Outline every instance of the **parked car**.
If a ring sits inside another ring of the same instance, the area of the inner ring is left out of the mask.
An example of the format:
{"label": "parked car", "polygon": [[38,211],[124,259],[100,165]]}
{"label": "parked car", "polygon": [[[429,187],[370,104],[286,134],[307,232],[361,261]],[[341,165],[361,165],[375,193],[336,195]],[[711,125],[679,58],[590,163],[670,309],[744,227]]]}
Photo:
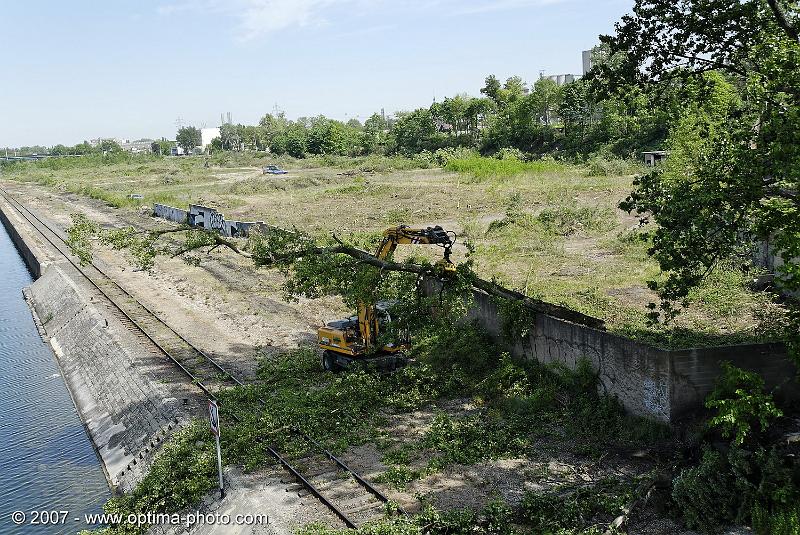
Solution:
{"label": "parked car", "polygon": [[268,165],[264,167],[263,168],[263,174],[268,174],[279,175],[288,174],[288,171],[282,169],[274,165]]}

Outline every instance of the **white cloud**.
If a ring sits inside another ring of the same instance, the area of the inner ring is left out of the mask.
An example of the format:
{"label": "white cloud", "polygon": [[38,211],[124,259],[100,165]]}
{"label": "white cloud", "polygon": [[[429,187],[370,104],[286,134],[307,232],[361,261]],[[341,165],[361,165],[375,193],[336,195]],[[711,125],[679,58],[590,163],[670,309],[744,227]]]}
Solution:
{"label": "white cloud", "polygon": [[[246,41],[274,32],[293,27],[320,26],[328,24],[327,16],[336,8],[345,6],[360,14],[379,5],[390,10],[414,11],[429,14],[433,11],[462,15],[469,15],[561,3],[570,0],[406,0],[402,2],[396,2],[389,0],[179,0],[172,3],[159,6],[157,11],[160,15],[167,16],[189,11],[202,12],[229,17],[237,21],[236,33],[239,40]],[[353,22],[351,17],[344,23],[349,26]]]}
{"label": "white cloud", "polygon": [[240,40],[247,41],[269,33],[292,27],[300,27],[312,25],[322,25],[326,23],[325,12],[331,8],[349,4],[363,6],[372,4],[377,0],[193,0],[186,0],[157,7],[158,14],[166,16],[188,11],[197,11],[230,17],[238,21],[237,28],[237,35]]}
{"label": "white cloud", "polygon": [[323,10],[333,4],[345,2],[349,0],[248,0],[236,16],[240,21],[240,38],[245,41],[264,34],[294,26],[306,26],[312,24],[320,24],[324,22]]}

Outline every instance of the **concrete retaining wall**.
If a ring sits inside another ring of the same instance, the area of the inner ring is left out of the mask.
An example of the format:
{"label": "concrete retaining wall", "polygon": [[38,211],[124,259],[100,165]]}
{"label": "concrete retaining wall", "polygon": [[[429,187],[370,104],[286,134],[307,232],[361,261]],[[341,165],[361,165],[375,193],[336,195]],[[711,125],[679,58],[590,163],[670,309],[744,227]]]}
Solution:
{"label": "concrete retaining wall", "polygon": [[151,364],[153,358],[131,332],[113,318],[104,307],[87,294],[57,265],[51,265],[29,290],[35,313],[43,325],[75,404],[100,457],[110,485],[127,491],[141,478],[158,445],[178,424],[186,419],[178,400],[158,378],[158,369]]}
{"label": "concrete retaining wall", "polygon": [[[796,366],[789,360],[785,346],[779,343],[726,346],[680,350],[667,350],[650,346],[606,332],[536,313],[526,335],[510,344],[510,349],[515,356],[534,359],[546,363],[560,363],[574,370],[580,359],[587,359],[599,376],[600,388],[608,394],[618,397],[627,410],[634,414],[668,422],[674,421],[687,413],[701,408],[705,397],[711,392],[723,361],[729,361],[736,366],[762,374],[769,389],[777,388],[776,396],[789,400],[800,400],[800,387],[794,379],[797,373]],[[495,336],[501,337],[503,329],[502,317],[493,299],[483,292],[475,291],[470,316]]]}
{"label": "concrete retaining wall", "polygon": [[23,221],[9,205],[2,199],[0,199],[0,220],[8,233],[12,241],[23,258],[34,278],[39,278],[46,267],[48,263],[46,256],[31,239],[23,239],[19,229],[25,225]]}
{"label": "concrete retaining wall", "polygon": [[229,237],[246,237],[254,225],[263,226],[264,222],[244,222],[232,220],[226,220],[222,213],[213,208],[197,205],[190,205],[188,211],[166,205],[154,204],[153,215],[175,222],[184,223],[209,230],[217,230],[223,235]]}
{"label": "concrete retaining wall", "polygon": [[677,350],[670,351],[671,365],[671,400],[672,412],[676,417],[691,411],[701,405],[706,397],[713,389],[715,381],[721,370],[720,364],[725,360],[737,367],[756,372],[764,378],[767,389],[774,390],[777,398],[786,401],[800,401],[800,385],[795,379],[797,375],[797,368],[788,355],[786,345],[779,343],[765,343]]}
{"label": "concrete retaining wall", "polygon": [[187,223],[189,213],[185,210],[165,205],[154,203],[153,210],[154,215],[178,223]]}

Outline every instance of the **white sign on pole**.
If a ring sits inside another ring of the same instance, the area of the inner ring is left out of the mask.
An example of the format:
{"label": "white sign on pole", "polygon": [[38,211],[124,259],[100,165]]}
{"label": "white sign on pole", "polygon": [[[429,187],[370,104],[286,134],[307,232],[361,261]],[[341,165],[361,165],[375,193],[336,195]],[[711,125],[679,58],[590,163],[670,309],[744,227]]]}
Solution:
{"label": "white sign on pole", "polygon": [[220,438],[220,428],[219,411],[217,403],[213,400],[209,400],[209,420],[211,429],[215,436],[218,470],[220,495],[223,499],[225,495],[224,490],[223,473],[221,457]]}
{"label": "white sign on pole", "polygon": [[209,399],[209,412],[210,426],[212,431],[215,435],[219,436],[220,432],[219,427],[219,414],[217,402]]}

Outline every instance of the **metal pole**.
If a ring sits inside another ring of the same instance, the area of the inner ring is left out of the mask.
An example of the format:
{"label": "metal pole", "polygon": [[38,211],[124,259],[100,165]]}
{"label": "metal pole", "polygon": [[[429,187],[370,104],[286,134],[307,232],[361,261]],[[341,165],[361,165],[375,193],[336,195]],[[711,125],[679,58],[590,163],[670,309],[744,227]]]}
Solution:
{"label": "metal pole", "polygon": [[218,467],[219,481],[220,499],[225,497],[224,485],[223,480],[223,471],[222,466],[221,455],[220,440],[219,433],[215,433],[216,441],[217,461]]}

